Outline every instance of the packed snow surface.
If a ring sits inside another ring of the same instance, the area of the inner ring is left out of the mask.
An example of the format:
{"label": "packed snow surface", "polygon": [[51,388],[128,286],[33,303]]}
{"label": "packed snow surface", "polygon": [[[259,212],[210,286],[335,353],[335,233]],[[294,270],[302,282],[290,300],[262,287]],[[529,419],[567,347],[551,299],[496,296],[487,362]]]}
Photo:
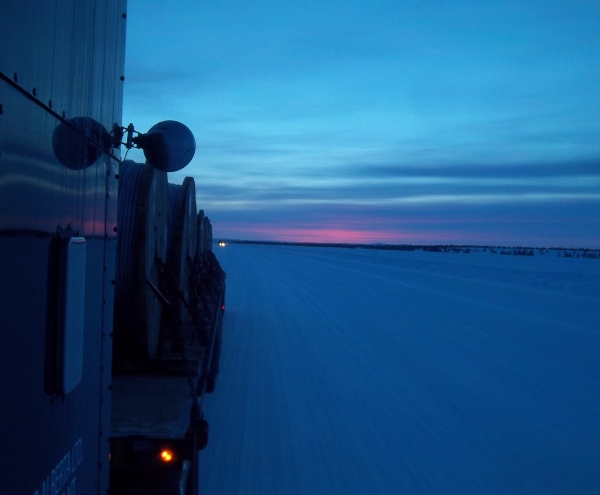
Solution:
{"label": "packed snow surface", "polygon": [[227,275],[227,299],[220,373],[215,392],[204,401],[205,413],[211,427],[209,445],[201,455],[201,494],[267,494],[600,494],[600,260],[558,257],[554,255],[510,256],[480,252],[466,254],[230,244],[216,252]]}

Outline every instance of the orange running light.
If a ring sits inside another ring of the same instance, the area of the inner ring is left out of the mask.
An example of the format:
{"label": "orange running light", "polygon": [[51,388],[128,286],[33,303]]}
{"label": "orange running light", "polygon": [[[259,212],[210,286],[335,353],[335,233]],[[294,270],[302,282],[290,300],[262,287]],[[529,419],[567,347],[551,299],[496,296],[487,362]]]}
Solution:
{"label": "orange running light", "polygon": [[172,461],[174,457],[173,453],[172,451],[168,449],[163,449],[160,454],[160,458],[162,461],[167,463]]}

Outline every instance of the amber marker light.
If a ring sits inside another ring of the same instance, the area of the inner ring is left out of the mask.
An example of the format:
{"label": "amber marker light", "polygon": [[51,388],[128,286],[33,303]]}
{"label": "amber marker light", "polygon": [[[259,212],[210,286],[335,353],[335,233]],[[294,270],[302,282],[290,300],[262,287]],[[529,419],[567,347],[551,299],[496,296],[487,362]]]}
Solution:
{"label": "amber marker light", "polygon": [[167,463],[171,462],[174,458],[174,455],[172,451],[168,449],[163,449],[160,453],[160,458],[163,462]]}

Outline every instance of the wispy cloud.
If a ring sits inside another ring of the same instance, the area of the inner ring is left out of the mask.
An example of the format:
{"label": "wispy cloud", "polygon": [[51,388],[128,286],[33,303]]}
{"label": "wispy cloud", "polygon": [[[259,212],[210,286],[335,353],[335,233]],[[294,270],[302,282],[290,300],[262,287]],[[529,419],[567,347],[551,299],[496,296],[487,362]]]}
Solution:
{"label": "wispy cloud", "polygon": [[598,245],[600,190],[600,100],[596,94],[600,83],[600,32],[597,28],[600,4],[592,2],[567,3],[532,0],[480,4],[383,0],[379,2],[269,2],[259,5],[237,0],[201,3],[184,0],[165,9],[137,0],[129,2],[125,119],[143,131],[157,121],[171,118],[184,121],[196,135],[198,153],[188,168],[170,178],[176,183],[189,174],[197,180],[198,202],[213,218],[215,230],[229,237],[339,239],[406,240],[467,242],[507,239],[523,244],[567,245],[576,242]]}

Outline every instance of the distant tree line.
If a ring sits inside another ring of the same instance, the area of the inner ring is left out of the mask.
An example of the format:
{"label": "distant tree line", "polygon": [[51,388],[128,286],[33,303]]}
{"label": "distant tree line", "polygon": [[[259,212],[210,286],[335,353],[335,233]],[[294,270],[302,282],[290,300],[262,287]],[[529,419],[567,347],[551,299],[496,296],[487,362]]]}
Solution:
{"label": "distant tree line", "polygon": [[569,258],[577,258],[600,259],[600,249],[580,248],[547,248],[494,246],[442,245],[385,244],[339,243],[292,242],[276,241],[232,240],[226,240],[227,243],[238,244],[252,244],[309,247],[328,247],[352,249],[368,249],[402,251],[420,251],[439,253],[460,253],[467,254],[477,252],[488,252],[494,254],[518,256],[552,255]]}

